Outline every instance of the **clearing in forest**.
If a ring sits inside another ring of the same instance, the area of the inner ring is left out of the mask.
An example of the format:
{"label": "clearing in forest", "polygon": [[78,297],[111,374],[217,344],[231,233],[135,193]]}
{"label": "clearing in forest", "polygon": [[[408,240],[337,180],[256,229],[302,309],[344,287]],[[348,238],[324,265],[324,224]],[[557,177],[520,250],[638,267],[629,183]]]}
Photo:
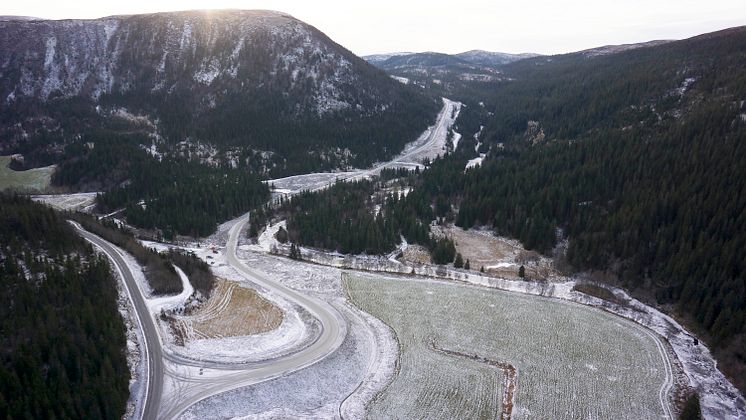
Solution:
{"label": "clearing in forest", "polygon": [[451,225],[446,227],[438,227],[439,233],[453,239],[457,252],[461,253],[464,261],[469,260],[471,270],[480,270],[483,266],[487,273],[504,278],[517,279],[519,266],[524,265],[526,272],[526,277],[533,279],[547,279],[558,274],[552,266],[551,260],[533,251],[527,251],[519,241],[495,236],[490,231],[472,229],[464,230],[459,227]]}
{"label": "clearing in forest", "polygon": [[0,156],[0,191],[7,189],[24,191],[39,192],[43,192],[49,189],[52,174],[55,169],[54,165],[51,166],[20,171],[11,170],[8,166],[11,161],[11,156]]}

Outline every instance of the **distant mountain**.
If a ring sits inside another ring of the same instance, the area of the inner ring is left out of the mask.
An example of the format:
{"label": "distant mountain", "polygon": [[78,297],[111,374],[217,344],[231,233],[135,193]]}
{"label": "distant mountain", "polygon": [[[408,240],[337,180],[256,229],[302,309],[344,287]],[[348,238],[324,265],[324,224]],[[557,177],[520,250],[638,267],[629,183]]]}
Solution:
{"label": "distant mountain", "polygon": [[476,50],[469,51],[457,54],[447,54],[435,52],[409,53],[404,52],[363,56],[366,61],[386,70],[398,69],[409,66],[433,67],[438,66],[460,66],[473,69],[479,66],[498,67],[502,65],[527,58],[537,57],[539,54],[526,53],[524,54],[514,54]]}
{"label": "distant mountain", "polygon": [[396,52],[394,53],[389,53],[379,54],[367,55],[363,57],[366,61],[374,65],[382,62],[392,57],[405,55],[415,54],[411,52]]}
{"label": "distant mountain", "polygon": [[432,121],[438,107],[437,100],[425,96],[420,90],[397,83],[314,28],[286,14],[268,11],[218,10],[107,17],[102,19],[53,21],[18,19],[0,19],[0,154],[16,151],[29,155],[31,163],[59,159],[65,146],[96,130],[146,134],[153,154],[187,154],[212,163],[249,164],[259,170],[280,174],[368,164],[397,153]]}
{"label": "distant mountain", "polygon": [[[422,53],[394,54],[386,55],[367,56],[363,58],[398,79],[405,78],[412,81],[415,86],[428,87],[445,83],[449,85],[460,80],[469,81],[476,80],[489,81],[500,80],[499,71],[496,67],[489,65],[477,64],[453,55],[434,52],[424,52]],[[451,94],[447,90],[440,93],[446,95]]]}
{"label": "distant mountain", "polygon": [[636,49],[653,47],[672,42],[671,40],[655,40],[653,41],[639,43],[615,45],[609,45],[580,51],[583,55],[591,57],[594,56],[608,55]]}
{"label": "distant mountain", "polygon": [[410,54],[394,55],[379,63],[379,67],[386,69],[402,68],[407,67],[417,67],[460,66],[464,66],[471,67],[469,62],[452,55],[434,52],[425,52],[421,53],[414,53]]}
{"label": "distant mountain", "polygon": [[471,63],[495,67],[514,62],[520,60],[540,56],[540,54],[527,53],[517,54],[513,54],[496,52],[492,52],[481,50],[473,50],[457,54],[455,56]]}
{"label": "distant mountain", "polygon": [[444,94],[451,94],[450,87],[455,83],[476,81],[483,82],[492,82],[501,80],[500,67],[506,64],[527,58],[536,57],[538,54],[511,54],[474,50],[454,55],[434,52],[381,54],[362,57],[368,62],[384,70],[393,76],[400,78],[404,77],[418,85],[423,86],[441,85],[446,84]]}

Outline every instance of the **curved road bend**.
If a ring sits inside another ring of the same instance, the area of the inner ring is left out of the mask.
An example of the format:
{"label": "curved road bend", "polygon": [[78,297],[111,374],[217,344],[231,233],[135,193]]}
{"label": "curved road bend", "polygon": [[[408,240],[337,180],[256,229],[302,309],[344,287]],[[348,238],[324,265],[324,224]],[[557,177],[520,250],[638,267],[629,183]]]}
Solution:
{"label": "curved road bend", "polygon": [[176,418],[192,405],[213,395],[283,376],[314,364],[338,349],[345,337],[347,331],[344,319],[331,305],[319,299],[305,295],[271,280],[264,275],[251,269],[237,257],[236,252],[239,235],[249,218],[248,214],[240,218],[230,230],[226,250],[226,258],[228,263],[253,282],[301,306],[319,320],[321,325],[321,333],[313,343],[298,351],[264,362],[255,363],[253,367],[243,368],[240,364],[236,366],[236,371],[205,382],[205,386],[199,387],[182,401],[173,403],[168,407],[163,407],[162,417],[167,419]]}
{"label": "curved road bend", "polygon": [[142,419],[157,419],[162,395],[164,370],[162,348],[158,333],[152,317],[132,273],[120,254],[111,244],[97,236],[84,230],[79,224],[73,223],[80,235],[103,251],[116,266],[122,277],[130,299],[134,306],[136,313],[145,341],[145,350],[147,355],[148,375],[145,399],[143,406]]}
{"label": "curved road bend", "polygon": [[[252,367],[237,365],[235,371],[209,381],[193,381],[205,384],[200,393],[187,397],[183,402],[169,401],[170,407],[164,408],[165,413],[160,413],[164,378],[164,356],[159,333],[134,276],[118,251],[106,241],[74,224],[80,235],[102,250],[114,263],[121,274],[126,288],[135,309],[145,342],[148,366],[148,379],[142,417],[146,420],[160,418],[175,418],[193,404],[210,396],[236,388],[257,383],[295,371],[320,361],[340,346],[346,334],[346,325],[340,314],[329,303],[297,292],[271,280],[247,266],[237,258],[236,251],[239,234],[250,216],[246,214],[230,230],[226,251],[227,262],[252,281],[303,307],[320,321],[322,330],[320,336],[309,346],[301,350],[264,363],[258,363]],[[403,162],[430,146],[436,139],[437,133],[443,129],[449,112],[453,111],[456,103],[446,100],[436,123],[427,140],[424,144],[393,160],[368,170],[361,171],[350,178],[369,175],[390,165]],[[217,367],[209,364],[205,363],[206,367]]]}
{"label": "curved road bend", "polygon": [[321,324],[321,333],[314,343],[299,352],[294,353],[283,359],[294,360],[304,367],[320,360],[337,349],[341,344],[347,332],[345,320],[330,304],[320,299],[315,298],[296,291],[269,279],[262,274],[251,269],[239,259],[236,254],[238,239],[241,231],[249,219],[249,213],[240,219],[229,231],[229,237],[226,248],[226,258],[229,264],[255,283],[301,306],[315,317]]}
{"label": "curved road bend", "polygon": [[250,216],[246,215],[231,228],[226,254],[228,262],[241,273],[256,283],[303,307],[321,322],[321,333],[313,343],[300,350],[275,359],[248,365],[238,364],[234,365],[226,364],[218,367],[206,362],[206,366],[220,369],[226,371],[221,376],[209,378],[176,378],[190,383],[191,392],[185,389],[183,394],[173,396],[167,401],[162,401],[164,375],[167,371],[164,367],[164,355],[159,333],[135,279],[127,264],[113,245],[76,225],[79,234],[99,248],[109,257],[121,274],[137,315],[145,339],[148,367],[148,378],[142,417],[147,420],[162,418],[168,419],[177,417],[192,405],[211,396],[241,387],[258,383],[285,375],[316,363],[335,351],[341,344],[346,334],[346,325],[342,317],[331,305],[318,299],[307,296],[276,283],[248,267],[236,257],[236,250],[239,234]]}

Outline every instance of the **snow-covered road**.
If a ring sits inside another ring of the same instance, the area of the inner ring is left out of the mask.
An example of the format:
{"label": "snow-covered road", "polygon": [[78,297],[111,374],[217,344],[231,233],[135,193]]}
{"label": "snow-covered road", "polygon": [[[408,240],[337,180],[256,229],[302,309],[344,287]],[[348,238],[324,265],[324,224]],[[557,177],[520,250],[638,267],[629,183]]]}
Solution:
{"label": "snow-covered road", "polygon": [[137,315],[139,326],[142,331],[145,342],[145,350],[148,369],[147,387],[145,391],[144,402],[142,406],[142,413],[135,413],[135,417],[140,416],[145,419],[153,419],[158,418],[159,407],[163,386],[164,369],[162,348],[158,332],[148,306],[130,267],[125,261],[120,250],[113,245],[99,237],[86,231],[78,223],[73,223],[79,234],[98,248],[110,259],[123,281],[128,294]]}
{"label": "snow-covered road", "polygon": [[247,215],[237,221],[230,230],[226,253],[228,263],[254,283],[299,305],[313,315],[321,324],[321,332],[311,344],[279,357],[259,363],[248,365],[236,373],[215,378],[211,378],[205,386],[199,388],[200,392],[191,392],[188,398],[184,398],[177,403],[168,405],[161,414],[163,418],[176,418],[192,405],[210,396],[285,375],[316,363],[335,351],[343,343],[347,330],[347,325],[342,315],[329,304],[319,299],[305,295],[282,285],[268,278],[261,273],[251,269],[237,257],[236,252],[239,236],[249,218]]}
{"label": "snow-covered road", "polygon": [[275,187],[275,191],[288,196],[304,190],[317,190],[325,188],[338,180],[357,180],[367,178],[380,173],[385,168],[408,167],[422,166],[421,161],[425,159],[433,159],[438,155],[444,154],[448,133],[459,114],[462,104],[443,97],[443,107],[437,116],[435,124],[427,129],[418,139],[406,146],[402,153],[390,161],[375,165],[371,168],[344,172],[316,173],[291,176],[267,181],[267,183]]}

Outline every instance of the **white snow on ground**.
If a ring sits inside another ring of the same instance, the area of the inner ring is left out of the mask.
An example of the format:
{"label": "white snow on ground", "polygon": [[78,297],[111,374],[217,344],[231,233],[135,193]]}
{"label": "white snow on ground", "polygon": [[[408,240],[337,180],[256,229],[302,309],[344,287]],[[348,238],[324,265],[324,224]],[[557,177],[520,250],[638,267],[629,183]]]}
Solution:
{"label": "white snow on ground", "polygon": [[410,83],[410,81],[408,78],[404,77],[396,76],[392,75],[391,78],[398,81],[399,82],[406,85]]}
{"label": "white snow on ground", "polygon": [[[156,317],[164,343],[164,352],[182,359],[205,361],[214,361],[226,363],[242,363],[253,362],[275,358],[307,344],[316,337],[319,327],[318,322],[303,310],[277,295],[251,282],[228,265],[222,249],[215,254],[209,246],[180,248],[191,252],[209,264],[216,276],[237,282],[245,287],[254,289],[264,297],[283,311],[283,321],[278,328],[264,333],[245,336],[232,337],[202,338],[188,341],[182,345],[176,344],[168,324]],[[152,299],[146,301],[152,314],[159,314],[161,310],[177,310],[184,306],[187,299],[194,291],[184,274],[182,281],[186,280],[188,285],[179,295]],[[141,241],[144,245],[162,252],[169,249],[169,245],[148,241]],[[275,225],[275,233],[280,225]]]}
{"label": "white snow on ground", "polygon": [[60,194],[32,195],[31,198],[35,201],[40,202],[62,211],[68,211],[83,210],[93,205],[97,194],[95,191],[90,193]]}
{"label": "white snow on ground", "polygon": [[[363,392],[375,394],[389,381],[388,377],[382,378],[380,386],[372,382],[362,385],[364,380],[374,379],[375,374],[384,375],[388,369],[393,373],[397,357],[397,346],[395,341],[382,348],[376,347],[380,337],[386,339],[385,335],[376,337],[381,328],[388,328],[378,320],[352,307],[341,297],[333,298],[327,296],[335,308],[340,311],[349,324],[348,333],[339,349],[328,357],[304,369],[279,378],[220,394],[202,401],[189,408],[180,418],[185,419],[224,418],[247,419],[306,418],[362,418],[357,414],[364,412],[364,405],[357,403],[364,400]],[[369,322],[377,326],[375,332],[368,330]],[[367,369],[380,367],[380,372],[371,372]],[[371,359],[382,360],[375,364]]]}
{"label": "white snow on ground", "polygon": [[[538,282],[506,279],[486,276],[476,272],[456,269],[450,267],[405,263],[394,264],[383,257],[363,256],[344,256],[303,248],[301,250],[304,260],[332,267],[360,270],[370,272],[391,273],[429,277],[469,283],[475,285],[528,294],[561,299],[598,307],[634,321],[648,328],[666,339],[671,346],[685,373],[691,386],[699,392],[704,418],[746,418],[746,401],[738,391],[717,368],[717,364],[707,347],[701,344],[694,346],[692,342],[692,335],[674,320],[657,310],[629,297],[625,292],[619,289],[613,289],[614,293],[628,301],[628,308],[574,291],[576,280],[557,278],[547,282]],[[278,250],[286,254],[288,250],[283,247]]]}
{"label": "white snow on ground", "polygon": [[[325,359],[309,367],[283,377],[213,396],[192,406],[182,417],[187,419],[216,418],[296,418],[339,418],[343,412],[345,418],[359,418],[368,400],[378,393],[393,378],[399,347],[388,327],[375,318],[352,307],[347,301],[341,282],[341,271],[334,268],[300,262],[268,254],[265,250],[274,242],[273,235],[281,224],[276,224],[254,245],[241,245],[238,251],[239,257],[253,269],[271,275],[273,279],[286,286],[330,302],[342,314],[348,325],[348,333],[340,349]],[[255,287],[226,264],[221,246],[216,248],[217,254],[204,244],[200,248],[194,247],[186,248],[210,263],[216,275],[241,282],[248,286]],[[219,372],[185,366],[173,367],[177,378],[219,378]],[[206,239],[207,243],[220,243],[235,221],[231,221],[220,226],[214,235]],[[216,339],[212,342],[223,351],[225,346],[242,347],[248,344],[240,340],[232,341],[225,339]],[[168,380],[164,389],[164,396],[180,394],[179,384]],[[193,357],[196,352],[210,352],[210,345],[204,344],[205,348],[189,352]],[[263,297],[273,299],[271,295],[258,288]],[[210,360],[216,358],[210,353]]]}
{"label": "white snow on ground", "polygon": [[[376,324],[381,322],[367,314],[353,312],[343,297],[339,267],[434,277],[524,293],[558,298],[600,307],[636,321],[668,339],[680,360],[693,386],[700,391],[704,414],[710,418],[743,418],[746,414],[742,397],[718,370],[708,350],[703,346],[692,346],[690,337],[682,327],[659,312],[636,301],[632,304],[634,309],[625,308],[572,291],[575,281],[557,281],[544,283],[508,280],[483,276],[470,271],[425,265],[413,266],[376,257],[352,257],[326,254],[303,249],[304,258],[325,266],[300,262],[266,254],[274,243],[272,230],[267,230],[257,245],[244,245],[239,248],[239,256],[254,269],[270,274],[273,279],[287,286],[331,302],[349,322],[348,334],[341,348],[327,358],[307,368],[280,378],[211,397],[193,406],[184,414],[184,418],[229,417],[246,416],[250,418],[299,417],[341,417],[342,412],[356,418],[364,409],[366,399],[381,390],[392,376],[396,366],[397,344]],[[402,155],[408,160],[443,152],[448,130],[457,116],[459,104],[444,100],[448,114],[421,136],[419,143],[409,145]],[[338,177],[366,176],[374,170],[352,172],[302,175],[269,181],[282,190],[289,192],[326,187]],[[206,247],[191,249],[211,264],[218,274],[231,278],[221,254],[214,254]],[[235,221],[229,221],[220,226],[215,234],[205,240],[209,244],[224,244],[228,231]],[[205,377],[215,374],[205,370]],[[194,374],[194,368],[183,367]],[[407,164],[401,159],[396,164]]]}
{"label": "white snow on ground", "polygon": [[346,302],[351,311],[355,311],[365,323],[367,328],[361,329],[367,332],[369,348],[372,353],[368,358],[367,372],[362,382],[342,403],[340,407],[340,417],[351,419],[361,419],[365,417],[367,404],[374,399],[376,395],[386,387],[396,373],[399,350],[398,342],[394,333],[389,327],[378,319],[358,309]]}
{"label": "white snow on ground", "polygon": [[696,389],[700,397],[700,402],[704,418],[719,419],[731,418],[738,419],[746,419],[746,400],[740,393],[725,377],[717,368],[717,364],[708,348],[700,341],[698,345],[694,345],[692,336],[677,321],[655,309],[629,296],[625,291],[615,288],[610,288],[617,296],[627,301],[628,307],[624,307],[584,295],[579,296],[572,296],[571,300],[600,307],[644,325],[665,338],[671,346],[689,379],[689,385]]}
{"label": "white snow on ground", "polygon": [[[250,282],[226,263],[223,252],[213,253],[210,245],[199,247],[180,248],[191,252],[209,264],[217,276],[238,282],[245,287],[256,289],[263,297],[279,307],[283,312],[283,320],[279,328],[264,333],[247,336],[211,338],[205,338],[188,341],[182,346],[175,343],[169,326],[157,317],[156,318],[164,344],[164,352],[180,358],[192,360],[215,361],[230,363],[243,363],[264,360],[285,354],[313,339],[318,331],[318,326],[316,321],[289,302]],[[148,299],[147,303],[152,313],[157,315],[162,310],[174,310],[182,307],[194,291],[186,276],[176,267],[186,287],[179,295]],[[141,241],[143,245],[161,252],[168,250],[170,245],[149,241]]]}
{"label": "white snow on ground", "polygon": [[454,135],[452,140],[453,144],[453,149],[454,151],[457,150],[459,144],[461,139],[462,139],[462,135],[460,133],[453,131]]}
{"label": "white snow on ground", "polygon": [[267,226],[257,239],[257,244],[255,245],[244,246],[242,249],[249,249],[267,252],[270,252],[272,249],[277,247],[279,243],[275,237],[280,228],[281,227],[287,230],[286,221],[284,220],[271,226]]}
{"label": "white snow on ground", "polygon": [[485,154],[480,154],[480,156],[469,160],[466,165],[465,169],[473,168],[474,167],[481,166],[485,156]]}
{"label": "white snow on ground", "polygon": [[503,262],[492,265],[485,266],[485,269],[494,269],[503,268],[514,267],[517,265],[514,263],[508,263]]}
{"label": "white snow on ground", "polygon": [[194,292],[194,290],[186,274],[178,267],[174,265],[174,267],[182,282],[182,292],[176,295],[160,297],[148,299],[146,302],[152,314],[157,314],[161,312],[161,310],[171,310],[184,305],[187,300]]}
{"label": "white snow on ground", "polygon": [[[401,154],[396,157],[389,162],[377,165],[370,169],[345,172],[319,173],[299,175],[265,181],[269,184],[274,186],[277,193],[288,194],[305,190],[314,190],[324,188],[339,180],[349,180],[367,178],[380,172],[385,167],[404,167],[421,166],[421,162],[426,159],[432,160],[446,153],[446,144],[449,132],[458,117],[462,104],[443,97],[443,107],[436,120],[435,124],[424,131],[417,140],[407,144]],[[453,139],[457,144],[456,134]]]}
{"label": "white snow on ground", "polygon": [[117,278],[118,302],[118,309],[122,317],[126,328],[127,348],[127,362],[130,373],[129,390],[129,396],[125,413],[123,417],[124,419],[136,418],[136,413],[142,413],[142,406],[145,390],[143,378],[147,378],[147,363],[143,363],[143,355],[142,350],[145,344],[139,324],[132,303],[124,286],[122,277],[118,270],[114,270]]}
{"label": "white snow on ground", "polygon": [[[284,315],[282,323],[279,328],[264,333],[246,336],[200,339],[188,341],[183,347],[170,345],[169,350],[180,356],[195,360],[202,360],[217,361],[229,363],[241,363],[266,360],[277,357],[290,352],[297,347],[299,343],[306,342],[314,337],[318,327],[308,329],[297,310],[289,311],[286,304],[283,309]],[[268,294],[263,294],[263,298],[268,298]]]}
{"label": "white snow on ground", "polygon": [[357,172],[335,172],[331,173],[319,173],[293,176],[266,181],[268,184],[276,186],[274,187],[285,193],[297,192],[305,190],[313,190],[325,187],[334,183],[338,179],[344,179],[350,176],[357,174]]}
{"label": "white snow on ground", "polygon": [[[117,266],[113,264],[112,269],[117,280],[117,289],[118,295],[117,306],[126,328],[127,362],[130,373],[129,395],[123,419],[138,418],[142,415],[146,389],[143,379],[148,377],[148,366],[147,359],[142,350],[146,348],[144,336],[133,306],[132,299],[124,283],[123,275]],[[118,247],[112,244],[113,248],[123,257],[129,257],[126,253]],[[79,224],[71,221],[70,223],[80,228]],[[98,252],[102,252],[98,247],[94,247]],[[131,260],[125,260],[127,264],[131,264]],[[138,268],[138,272],[142,275],[142,271]],[[133,277],[137,275],[133,269]]]}
{"label": "white snow on ground", "polygon": [[434,159],[439,155],[444,155],[448,133],[458,117],[462,104],[445,98],[443,98],[444,107],[438,116],[436,124],[426,129],[418,139],[413,142],[408,144],[400,156],[394,159],[395,162],[407,162],[418,163],[425,159]]}
{"label": "white snow on ground", "polygon": [[127,265],[132,273],[133,277],[142,293],[145,298],[146,302],[153,296],[153,292],[146,278],[141,266],[137,262],[134,257],[120,249],[117,246],[116,248],[120,253],[124,261]]}

